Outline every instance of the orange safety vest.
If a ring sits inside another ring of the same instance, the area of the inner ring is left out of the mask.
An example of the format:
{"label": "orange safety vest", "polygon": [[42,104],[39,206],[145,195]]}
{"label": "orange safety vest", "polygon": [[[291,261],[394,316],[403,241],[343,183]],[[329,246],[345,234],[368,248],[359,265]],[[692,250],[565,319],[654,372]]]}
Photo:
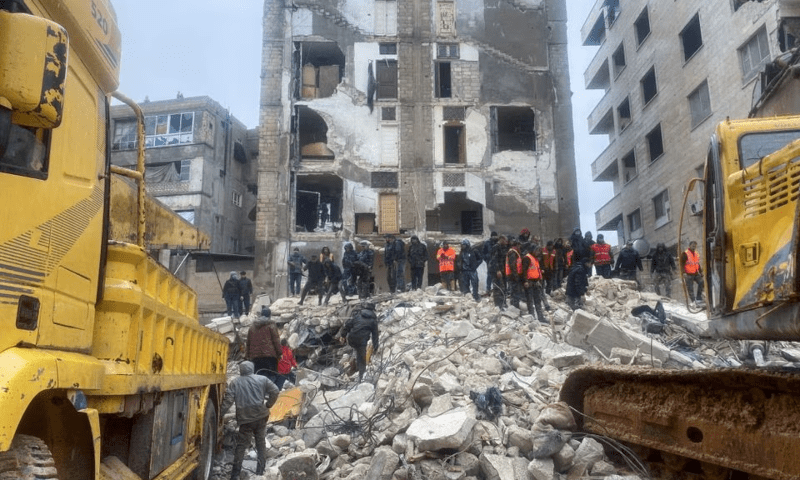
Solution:
{"label": "orange safety vest", "polygon": [[687,259],[684,266],[685,272],[690,275],[694,275],[698,273],[700,267],[699,256],[698,252],[693,252],[687,249],[685,252]]}
{"label": "orange safety vest", "polygon": [[[505,270],[505,275],[510,275],[513,273],[518,274],[522,274],[522,263],[520,253],[516,250],[510,248],[506,255]],[[515,263],[513,272],[509,263],[509,254],[513,252],[517,257]]]}
{"label": "orange safety vest", "polygon": [[454,271],[455,265],[455,252],[452,248],[448,248],[448,250],[444,250],[440,248],[437,253],[437,259],[439,262],[439,271],[441,272]]}
{"label": "orange safety vest", "polygon": [[553,270],[555,263],[555,257],[556,253],[555,250],[550,250],[544,247],[542,250],[544,268],[548,270]]}
{"label": "orange safety vest", "polygon": [[594,253],[594,265],[611,265],[611,257],[610,255],[611,245],[606,243],[602,244],[596,243],[590,246]]}
{"label": "orange safety vest", "polygon": [[569,250],[566,254],[566,258],[567,268],[571,267],[572,263],[573,250]]}
{"label": "orange safety vest", "polygon": [[541,278],[542,276],[538,260],[531,254],[527,254],[526,257],[530,259],[530,264],[528,268],[526,278],[529,280],[536,280]]}

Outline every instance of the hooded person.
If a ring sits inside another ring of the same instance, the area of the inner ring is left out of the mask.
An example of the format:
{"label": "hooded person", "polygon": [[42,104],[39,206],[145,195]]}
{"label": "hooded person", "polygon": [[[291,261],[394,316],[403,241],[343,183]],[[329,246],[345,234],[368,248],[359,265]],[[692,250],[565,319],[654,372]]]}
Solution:
{"label": "hooded person", "polygon": [[401,239],[392,234],[385,235],[386,243],[384,251],[384,262],[387,269],[387,282],[389,286],[389,291],[392,293],[405,291],[405,265],[406,261],[405,244]]}
{"label": "hooded person", "polygon": [[587,267],[591,269],[592,256],[592,252],[581,233],[580,228],[576,227],[568,240],[572,249],[571,264],[567,278],[566,293],[568,304],[573,310],[582,307],[582,296],[586,293],[588,286]]}
{"label": "hooded person", "polygon": [[232,405],[236,404],[236,419],[238,427],[231,479],[238,480],[241,472],[245,451],[253,440],[255,440],[257,455],[256,475],[263,475],[267,461],[266,432],[266,424],[269,417],[269,410],[277,400],[279,393],[278,387],[268,378],[255,373],[254,364],[249,361],[244,361],[239,366],[240,376],[231,381],[226,390],[220,412],[221,417],[227,412]]}
{"label": "hooded person", "polygon": [[271,310],[265,306],[248,331],[245,356],[248,360],[252,361],[255,367],[255,372],[266,377],[275,382],[277,378],[277,364],[280,359],[282,351],[280,340],[280,334],[275,324],[271,318]]}
{"label": "hooded person", "polygon": [[629,240],[626,243],[624,248],[619,253],[616,263],[615,270],[619,270],[621,279],[626,280],[636,281],[638,289],[639,283],[637,276],[637,270],[642,272],[643,268],[640,256],[637,250],[633,248],[633,242]]}
{"label": "hooded person", "polygon": [[469,240],[465,238],[461,243],[461,250],[457,258],[457,263],[460,273],[460,280],[461,292],[464,294],[470,294],[470,290],[473,298],[476,302],[480,301],[480,295],[478,290],[479,284],[479,280],[477,270],[483,260],[478,250],[472,248]]}
{"label": "hooded person", "polygon": [[346,339],[348,345],[354,348],[356,355],[356,359],[359,376],[359,382],[362,381],[366,370],[368,341],[372,340],[373,352],[377,351],[379,344],[379,334],[377,317],[375,311],[375,304],[371,302],[364,302],[361,308],[356,310],[340,331],[340,335],[343,340]]}
{"label": "hooded person", "polygon": [[301,284],[304,267],[307,262],[304,256],[300,252],[298,247],[295,247],[287,262],[288,263],[290,280],[290,292],[292,296],[300,295],[301,291]]}
{"label": "hooded person", "polygon": [[425,266],[428,261],[428,255],[427,246],[419,240],[418,236],[413,235],[410,240],[410,244],[408,248],[408,260],[411,271],[411,289],[415,290],[423,287],[423,278]]}
{"label": "hooded person", "polygon": [[235,271],[230,272],[230,276],[223,286],[222,292],[222,296],[226,303],[227,315],[235,319],[239,318],[241,314],[240,306],[241,306],[240,300],[241,292],[239,279],[237,273]]}
{"label": "hooded person", "polygon": [[344,252],[342,258],[342,273],[345,289],[344,287],[345,293],[352,293],[350,289],[355,290],[352,286],[354,285],[354,280],[352,277],[352,269],[353,265],[358,259],[358,255],[355,250],[352,243],[346,242],[344,246]]}

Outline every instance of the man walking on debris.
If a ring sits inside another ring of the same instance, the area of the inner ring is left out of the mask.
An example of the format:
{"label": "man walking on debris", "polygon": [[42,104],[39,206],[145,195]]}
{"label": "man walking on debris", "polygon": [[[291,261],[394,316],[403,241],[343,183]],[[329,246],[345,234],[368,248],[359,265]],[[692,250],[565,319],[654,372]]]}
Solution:
{"label": "man walking on debris", "polygon": [[582,297],[586,292],[588,288],[588,277],[586,273],[587,269],[591,268],[592,256],[592,252],[582,236],[580,228],[576,227],[569,240],[572,251],[571,258],[571,265],[569,271],[565,293],[566,293],[568,305],[574,310],[582,307]]}
{"label": "man walking on debris", "polygon": [[[696,251],[697,242],[692,240],[689,244],[688,249],[681,254],[680,263],[685,275],[686,286],[690,300],[693,305],[703,301],[704,283],[699,255]],[[695,283],[698,287],[695,293]]]}
{"label": "man walking on debris", "polygon": [[324,291],[323,290],[324,273],[323,264],[321,263],[316,255],[312,255],[311,260],[307,263],[306,268],[308,272],[308,277],[300,298],[299,305],[303,305],[305,298],[311,289],[314,288],[318,295],[318,305],[321,305]]}
{"label": "man walking on debris", "polygon": [[457,258],[461,276],[460,281],[461,291],[464,295],[472,292],[472,297],[476,302],[480,302],[480,295],[478,290],[479,284],[477,269],[483,261],[479,252],[471,247],[469,240],[465,238],[461,243],[461,250]]}
{"label": "man walking on debris", "polygon": [[411,237],[411,242],[408,251],[408,259],[411,270],[411,289],[414,290],[422,288],[423,284],[423,278],[425,266],[428,261],[428,253],[426,245],[420,241],[418,237],[415,235]]}
{"label": "man walking on debris", "polygon": [[[593,242],[590,246],[594,255],[594,264],[597,274],[605,278],[611,278],[611,272],[613,261],[613,254],[611,251],[611,245],[606,243],[605,243],[603,234],[598,234],[596,243]],[[590,236],[590,231],[586,233]]]}
{"label": "man walking on debris", "polygon": [[246,346],[246,358],[254,363],[254,371],[260,375],[264,375],[274,382],[277,378],[277,365],[282,353],[280,341],[280,335],[275,324],[271,319],[271,311],[267,306],[263,306],[260,314],[248,331]]}
{"label": "man walking on debris", "polygon": [[359,374],[359,383],[363,381],[363,377],[366,371],[367,355],[367,346],[371,337],[372,341],[373,352],[377,351],[379,347],[379,338],[378,323],[375,311],[375,304],[371,302],[365,302],[360,309],[356,309],[350,319],[345,323],[340,332],[340,333],[343,342],[345,338],[348,344],[355,349],[356,357],[356,361]]}
{"label": "man walking on debris", "polygon": [[400,239],[391,234],[386,234],[386,244],[384,252],[384,260],[387,270],[387,281],[389,285],[389,292],[394,293],[396,291],[405,292],[405,277],[404,273],[406,258],[404,242]]}
{"label": "man walking on debris", "polygon": [[240,376],[234,379],[227,387],[221,409],[220,415],[224,415],[232,405],[236,404],[236,420],[239,428],[236,439],[236,444],[231,475],[231,480],[239,480],[245,452],[251,441],[255,440],[257,455],[257,464],[256,475],[263,475],[265,469],[267,449],[266,444],[266,423],[269,416],[269,410],[275,403],[279,394],[279,390],[273,382],[264,376],[254,374],[254,364],[249,361],[243,361],[239,366]]}
{"label": "man walking on debris", "polygon": [[[330,260],[326,260],[323,265],[325,278],[324,282],[326,294],[323,303],[323,305],[327,306],[331,296],[336,293],[340,293],[339,285],[343,277],[341,268]],[[341,290],[342,300],[344,303],[346,300],[345,292]]]}
{"label": "man walking on debris", "polygon": [[664,243],[658,243],[652,258],[651,267],[651,274],[654,279],[654,287],[656,294],[661,295],[661,291],[660,286],[663,284],[665,288],[665,295],[671,298],[671,286],[676,265],[672,256],[667,249]]}
{"label": "man walking on debris", "polygon": [[244,315],[249,315],[250,311],[250,297],[253,292],[253,288],[252,283],[250,279],[246,277],[246,272],[241,270],[240,274],[241,276],[239,281],[242,307],[241,312]]}
{"label": "man walking on debris", "polygon": [[637,270],[642,271],[643,269],[641,259],[638,251],[633,248],[633,243],[629,240],[620,252],[617,260],[615,269],[620,271],[620,279],[627,280],[636,281],[638,288]]}
{"label": "man walking on debris", "polygon": [[240,298],[241,296],[239,279],[236,272],[230,272],[230,276],[223,286],[222,296],[226,303],[227,315],[234,319],[238,319],[240,316]]}
{"label": "man walking on debris", "polygon": [[[544,315],[542,304],[543,294],[542,281],[543,277],[539,262],[534,253],[529,251],[522,257],[523,283],[526,304],[529,315],[534,315],[534,311],[539,322],[544,323],[548,323]],[[542,250],[537,247],[536,251]]]}
{"label": "man walking on debris", "polygon": [[437,252],[436,257],[439,264],[440,282],[445,289],[455,291],[455,280],[454,278],[455,262],[456,253],[449,245],[448,241],[444,240],[441,247]]}
{"label": "man walking on debris", "polygon": [[306,260],[303,255],[299,252],[299,248],[295,247],[293,252],[288,261],[290,280],[290,292],[292,296],[299,295],[301,292],[301,283],[304,267],[306,263]]}

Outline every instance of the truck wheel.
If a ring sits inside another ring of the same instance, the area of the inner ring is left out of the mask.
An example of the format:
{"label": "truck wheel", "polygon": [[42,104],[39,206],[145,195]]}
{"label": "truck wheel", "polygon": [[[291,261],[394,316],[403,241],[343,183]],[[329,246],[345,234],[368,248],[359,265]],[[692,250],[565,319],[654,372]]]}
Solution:
{"label": "truck wheel", "polygon": [[211,477],[212,464],[217,441],[217,414],[214,404],[209,399],[205,412],[203,426],[202,438],[200,447],[198,467],[194,470],[193,480],[209,480]]}
{"label": "truck wheel", "polygon": [[5,452],[0,452],[0,480],[37,480],[58,479],[58,474],[52,454],[44,441],[36,437],[25,435],[16,435],[9,450]]}

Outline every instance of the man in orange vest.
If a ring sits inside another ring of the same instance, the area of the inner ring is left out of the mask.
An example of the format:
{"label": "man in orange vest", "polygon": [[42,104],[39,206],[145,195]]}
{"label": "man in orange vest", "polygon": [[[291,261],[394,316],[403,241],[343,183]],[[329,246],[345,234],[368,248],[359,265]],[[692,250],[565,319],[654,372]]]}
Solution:
{"label": "man in orange vest", "polygon": [[520,308],[520,302],[522,294],[522,288],[524,280],[524,272],[522,266],[522,256],[520,250],[520,240],[513,237],[510,241],[510,247],[506,253],[505,264],[505,273],[507,284],[507,290],[510,297],[510,302],[515,308]]}
{"label": "man in orange vest", "polygon": [[455,283],[454,274],[456,253],[449,245],[448,241],[444,241],[441,248],[437,251],[436,258],[439,263],[440,281],[444,287],[444,288],[455,291]]}
{"label": "man in orange vest", "polygon": [[[680,264],[685,274],[686,285],[690,300],[693,304],[703,301],[704,283],[699,255],[696,251],[697,241],[691,241],[686,251],[681,254]],[[697,284],[697,292],[695,293],[694,284]]]}
{"label": "man in orange vest", "polygon": [[598,234],[597,238],[597,242],[591,244],[591,248],[594,253],[594,264],[597,274],[605,278],[611,278],[611,267],[613,263],[613,254],[611,251],[611,245],[604,242],[604,237],[602,234]]}
{"label": "man in orange vest", "polygon": [[541,248],[537,247],[534,252],[528,251],[522,258],[523,280],[523,284],[527,308],[530,315],[534,315],[534,308],[536,313],[536,317],[540,323],[548,323],[544,315],[542,306],[543,294],[542,282],[543,280],[543,274],[539,262],[536,257],[537,252],[541,256]]}

